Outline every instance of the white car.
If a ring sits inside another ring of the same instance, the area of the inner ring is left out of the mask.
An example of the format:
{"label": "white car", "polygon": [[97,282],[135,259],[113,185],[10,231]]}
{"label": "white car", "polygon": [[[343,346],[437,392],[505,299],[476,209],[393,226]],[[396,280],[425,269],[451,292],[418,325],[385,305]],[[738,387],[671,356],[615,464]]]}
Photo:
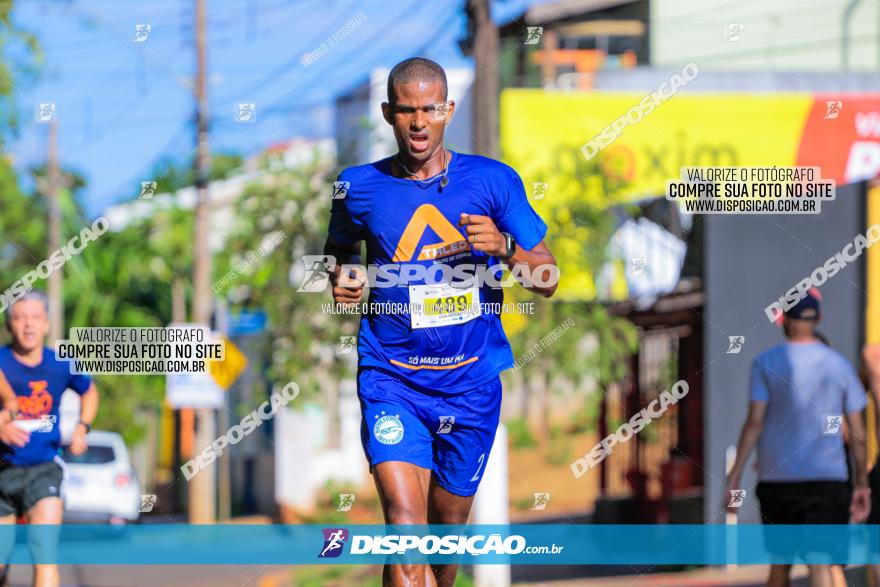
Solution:
{"label": "white car", "polygon": [[141,490],[130,460],[128,450],[122,438],[118,433],[102,431],[91,431],[88,435],[88,450],[78,457],[71,453],[69,444],[63,444],[61,458],[64,462],[64,479],[62,485],[62,495],[65,510],[64,522],[124,524],[138,520],[141,508]]}

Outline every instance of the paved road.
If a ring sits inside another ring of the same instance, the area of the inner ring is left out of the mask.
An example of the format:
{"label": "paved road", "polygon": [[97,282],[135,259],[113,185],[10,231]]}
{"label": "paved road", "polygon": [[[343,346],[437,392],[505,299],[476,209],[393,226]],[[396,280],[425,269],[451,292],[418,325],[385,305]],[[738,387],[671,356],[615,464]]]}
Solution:
{"label": "paved road", "polygon": [[[74,566],[68,565],[62,567],[62,586],[67,587],[241,587],[247,586],[268,587],[286,587],[288,583],[289,567],[248,565],[198,566],[179,565],[169,566],[125,566],[111,565],[89,566]],[[13,566],[11,570],[11,587],[29,587],[31,579],[31,568],[27,566]]]}

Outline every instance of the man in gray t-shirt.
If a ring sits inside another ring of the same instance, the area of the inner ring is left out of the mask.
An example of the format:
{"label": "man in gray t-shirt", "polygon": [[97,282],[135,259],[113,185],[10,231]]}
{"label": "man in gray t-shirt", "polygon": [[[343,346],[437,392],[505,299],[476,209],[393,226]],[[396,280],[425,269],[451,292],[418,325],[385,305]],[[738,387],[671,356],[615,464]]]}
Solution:
{"label": "man in gray t-shirt", "polygon": [[818,340],[782,343],[758,355],[753,362],[750,383],[751,401],[765,404],[764,424],[757,447],[759,481],[789,482],[810,481],[848,481],[849,477],[843,439],[843,422],[847,414],[863,412],[867,403],[865,391],[854,370],[843,356]]}
{"label": "man in gray t-shirt", "polygon": [[[870,510],[870,492],[867,481],[865,427],[862,415],[867,404],[864,388],[847,359],[816,338],[815,327],[820,317],[818,291],[812,290],[799,303],[784,313],[783,326],[787,341],[758,355],[753,362],[750,381],[750,407],[739,440],[735,462],[728,477],[726,498],[740,489],[743,471],[753,449],[757,446],[758,484],[756,490],[764,524],[844,524],[864,521]],[[773,565],[768,585],[786,584],[791,565]],[[851,487],[843,434],[845,422],[849,430],[849,448],[854,460],[853,482]],[[812,565],[809,572],[819,581],[830,580],[830,567]]]}

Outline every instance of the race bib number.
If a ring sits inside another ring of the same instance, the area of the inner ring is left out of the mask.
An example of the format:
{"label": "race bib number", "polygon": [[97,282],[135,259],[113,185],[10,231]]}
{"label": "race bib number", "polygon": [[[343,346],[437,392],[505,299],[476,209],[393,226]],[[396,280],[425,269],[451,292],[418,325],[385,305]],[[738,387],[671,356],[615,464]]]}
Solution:
{"label": "race bib number", "polygon": [[481,313],[479,302],[479,290],[476,285],[465,288],[459,288],[446,284],[435,284],[431,285],[409,285],[411,325],[413,329],[446,326],[465,323],[478,317]]}

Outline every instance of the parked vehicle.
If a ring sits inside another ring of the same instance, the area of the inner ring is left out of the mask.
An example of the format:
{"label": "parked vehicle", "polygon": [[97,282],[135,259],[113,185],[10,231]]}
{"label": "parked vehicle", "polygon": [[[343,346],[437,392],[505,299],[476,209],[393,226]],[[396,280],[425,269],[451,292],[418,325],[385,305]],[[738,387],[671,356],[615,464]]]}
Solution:
{"label": "parked vehicle", "polygon": [[71,453],[69,444],[63,445],[61,458],[64,462],[64,480],[62,484],[62,497],[64,501],[64,523],[99,523],[122,524],[138,521],[142,499],[140,485],[132,466],[127,448],[120,434],[103,431],[91,431],[88,435],[88,450],[78,457]]}

